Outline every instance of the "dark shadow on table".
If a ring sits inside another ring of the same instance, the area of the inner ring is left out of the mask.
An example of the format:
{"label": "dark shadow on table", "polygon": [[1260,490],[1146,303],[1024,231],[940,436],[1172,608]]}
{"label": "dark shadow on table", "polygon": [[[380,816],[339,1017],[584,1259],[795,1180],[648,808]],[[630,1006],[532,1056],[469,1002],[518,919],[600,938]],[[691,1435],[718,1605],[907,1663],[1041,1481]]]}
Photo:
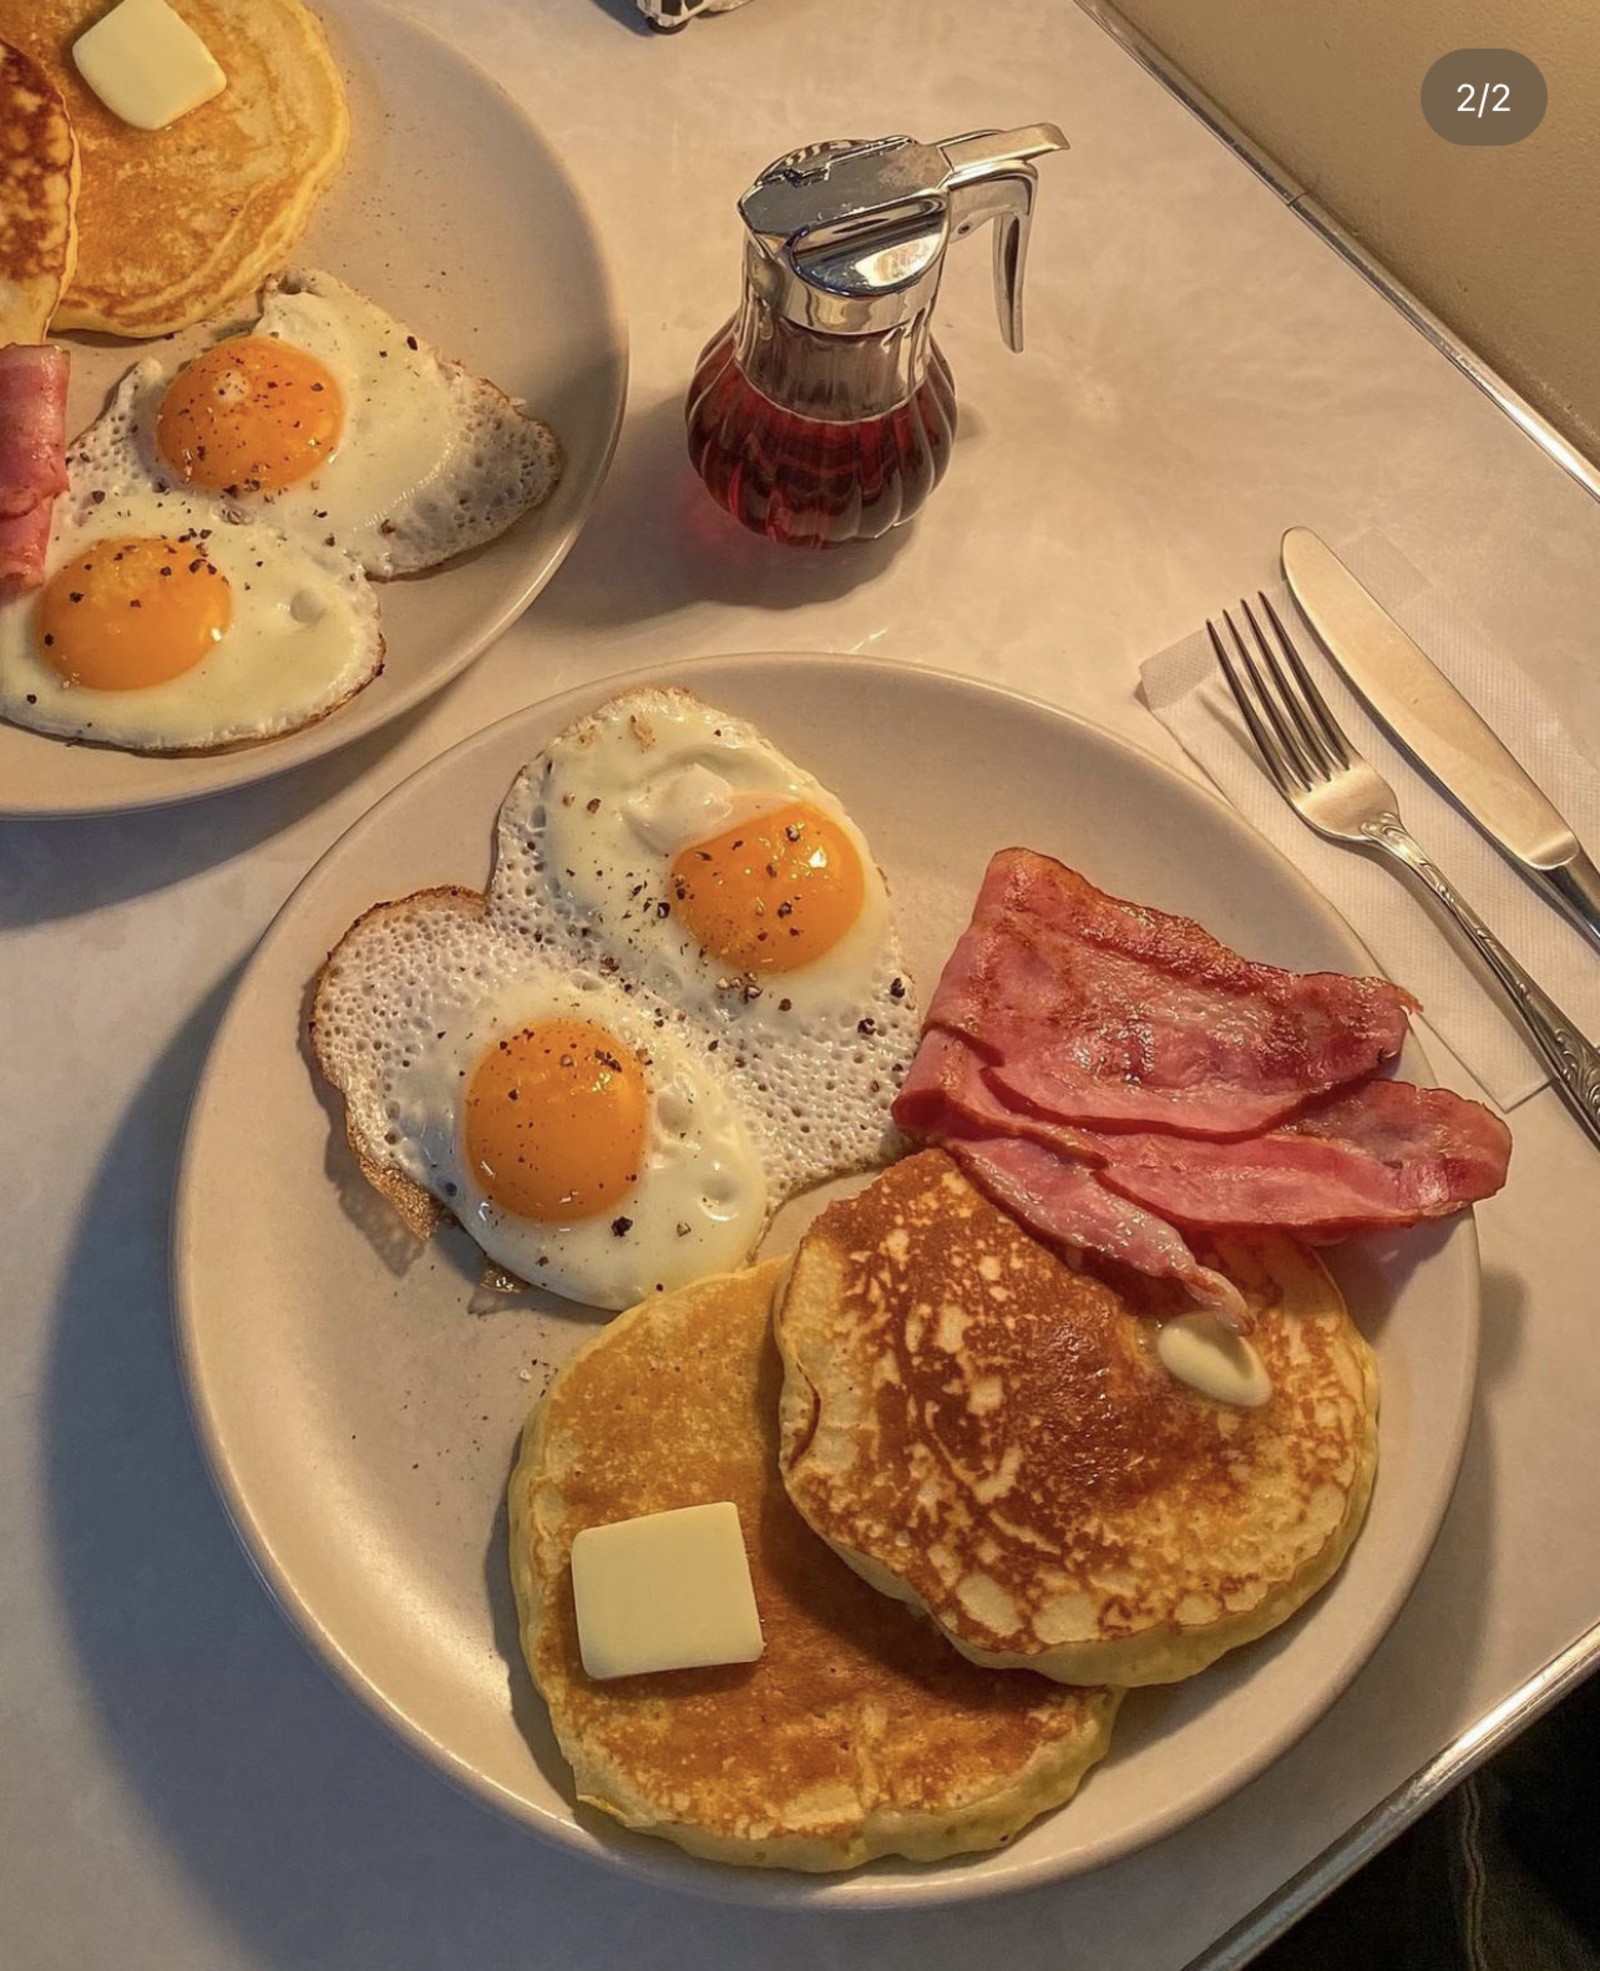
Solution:
{"label": "dark shadow on table", "polygon": [[593,0],[595,4],[605,13],[622,25],[640,35],[654,37],[656,33],[638,7],[635,0]]}
{"label": "dark shadow on table", "polygon": [[[49,1460],[44,1476],[61,1592],[74,1644],[109,1738],[150,1819],[209,1900],[264,1961],[295,1971],[315,1966],[435,1966],[440,1945],[394,1888],[450,1901],[460,1963],[489,1964],[482,1948],[507,1920],[527,1938],[548,1918],[548,1870],[540,1847],[426,1772],[330,1681],[271,1605],[231,1534],[194,1439],[172,1347],[164,1233],[189,1093],[234,981],[215,989],[159,1061],[122,1122],[95,1181],[59,1307],[45,1401]],[[451,1883],[489,1879],[496,1889],[479,1923]],[[338,1908],[341,1935],[321,1929]]]}
{"label": "dark shadow on table", "polygon": [[353,781],[402,743],[436,700],[431,699],[362,740],[253,784],[154,809],[77,818],[38,820],[0,816],[0,930],[59,920],[160,891],[245,853],[334,798]]}

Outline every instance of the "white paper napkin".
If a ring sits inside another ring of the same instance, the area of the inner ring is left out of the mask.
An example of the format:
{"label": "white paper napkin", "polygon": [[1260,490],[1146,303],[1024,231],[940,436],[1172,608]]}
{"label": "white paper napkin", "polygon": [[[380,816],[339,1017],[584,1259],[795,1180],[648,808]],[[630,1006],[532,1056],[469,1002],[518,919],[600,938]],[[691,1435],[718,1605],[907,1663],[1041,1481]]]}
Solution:
{"label": "white paper napkin", "polygon": [[[1547,1082],[1542,1063],[1398,875],[1360,852],[1327,844],[1296,817],[1269,780],[1219,672],[1203,628],[1144,664],[1140,689],[1145,702],[1243,815],[1290,858],[1345,917],[1387,974],[1416,995],[1431,1025],[1500,1107],[1512,1108]],[[1498,854],[1396,749],[1347,689],[1280,588],[1269,594],[1333,710],[1361,752],[1392,782],[1407,827],[1509,949],[1591,1038],[1600,1039],[1600,956]],[[1554,802],[1592,854],[1600,849],[1600,774],[1578,750],[1531,681],[1382,538],[1368,534],[1339,550],[1346,563],[1471,703]]]}

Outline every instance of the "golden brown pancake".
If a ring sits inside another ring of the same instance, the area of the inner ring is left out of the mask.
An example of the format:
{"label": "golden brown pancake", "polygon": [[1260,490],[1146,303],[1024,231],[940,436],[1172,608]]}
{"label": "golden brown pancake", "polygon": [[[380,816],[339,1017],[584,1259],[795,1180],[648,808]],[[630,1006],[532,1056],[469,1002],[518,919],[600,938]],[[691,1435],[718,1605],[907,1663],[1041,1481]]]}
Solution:
{"label": "golden brown pancake", "polygon": [[81,150],[78,265],[54,326],[148,338],[194,324],[253,291],[283,266],[313,207],[341,163],[349,137],[344,88],[320,22],[297,0],[168,0],[207,45],[228,78],[224,92],[160,131],[144,131],[121,122],[82,82],[69,52],[80,34],[110,10],[107,0],[0,0],[0,38],[26,51],[48,75],[64,100]]}
{"label": "golden brown pancake", "polygon": [[44,71],[23,51],[0,40],[0,344],[43,342],[61,295],[72,279],[76,256],[75,206],[79,188],[78,147],[61,96]]}
{"label": "golden brown pancake", "polygon": [[[971,1666],[901,1604],[870,1589],[811,1533],[787,1501],[775,1469],[781,1366],[770,1335],[769,1302],[782,1261],[705,1281],[622,1314],[561,1372],[530,1420],[510,1490],[511,1562],[526,1658],[584,1802],[705,1857],[757,1865],[829,1871],[892,1852],[924,1860],[993,1846],[1069,1795],[1107,1746],[1117,1695]],[[568,1559],[573,1536],[586,1526],[723,1499],[738,1506],[766,1648],[756,1663],[592,1681],[581,1668]]]}
{"label": "golden brown pancake", "polygon": [[904,1160],[855,1197],[827,1207],[802,1242],[774,1317],[785,1366],[781,1463],[788,1494],[814,1529],[876,1586],[923,1609],[973,1661],[1119,1685],[1177,1681],[1282,1622],[1331,1576],[1354,1538],[1368,1502],[1376,1458],[1374,1363],[1325,1268],[1287,1238],[1218,1242],[1206,1256],[1238,1284],[1256,1319],[1251,1338],[1274,1385],[1270,1401],[1254,1410],[1216,1402],[1168,1374],[1154,1347],[1159,1319],[1193,1309],[1153,1282],[1143,1305],[1050,1253],[974,1189],[941,1151]]}

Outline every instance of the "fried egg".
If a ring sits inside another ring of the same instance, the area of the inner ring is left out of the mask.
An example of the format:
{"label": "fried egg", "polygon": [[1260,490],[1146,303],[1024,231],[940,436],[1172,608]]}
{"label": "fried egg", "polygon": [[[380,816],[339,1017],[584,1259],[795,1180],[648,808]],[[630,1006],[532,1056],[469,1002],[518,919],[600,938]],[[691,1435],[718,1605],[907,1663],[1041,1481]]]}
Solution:
{"label": "fried egg", "polygon": [[556,906],[638,964],[643,982],[683,1005],[723,1014],[739,1006],[741,1026],[789,1030],[791,1011],[802,1018],[849,1016],[852,1027],[897,974],[887,889],[861,833],[837,799],[748,725],[680,691],[652,688],[617,697],[553,742],[537,768],[522,775],[501,814],[494,893],[505,902],[542,887]]}
{"label": "fried egg", "polygon": [[562,735],[519,777],[501,813],[492,894],[497,913],[525,915],[532,933],[606,951],[626,974],[755,1061],[776,1089],[788,1084],[795,1061],[807,1063],[804,1085],[794,1086],[792,1111],[815,1110],[817,1092],[848,1090],[863,1115],[916,1047],[917,1020],[884,880],[861,831],[837,799],[747,723],[678,690],[646,688],[615,699]]}
{"label": "fried egg", "polygon": [[[519,1276],[610,1308],[743,1261],[782,1201],[829,1178],[885,1162],[900,1144],[888,1111],[915,1050],[918,1018],[880,871],[843,806],[748,726],[678,691],[634,692],[571,728],[518,778],[501,812],[489,892],[431,891],[368,911],[337,945],[316,986],[311,1039],[322,1072],[346,1095],[348,1134],[368,1177],[406,1209],[414,1186],[455,1215],[491,1257]],[[690,929],[672,867],[733,830],[747,833],[713,852],[722,879]],[[568,1196],[591,1200],[583,1263],[557,1254],[549,1227]],[[582,1085],[586,1123],[530,1089],[548,1068],[554,1062]],[[480,1075],[484,1101],[511,1125],[497,1151],[466,1148]],[[538,1174],[512,1191],[487,1193],[480,1173],[514,1163],[513,1142]],[[768,961],[759,929],[799,915],[803,936]],[[642,733],[659,773],[625,772]],[[748,843],[767,839],[777,834],[751,870]],[[725,794],[678,775],[716,776]],[[513,1220],[534,1228],[512,1248]],[[644,1078],[629,1094],[630,1058]],[[608,772],[589,771],[616,746]]]}
{"label": "fried egg", "polygon": [[0,715],[38,731],[152,752],[200,750],[289,732],[326,714],[381,670],[383,645],[373,593],[357,565],[338,553],[262,526],[218,524],[214,513],[170,489],[159,490],[123,472],[121,440],[132,416],[132,386],[125,384],[109,412],[76,444],[70,457],[71,491],[57,503],[42,589],[0,604]]}
{"label": "fried egg", "polygon": [[345,1091],[352,1141],[383,1146],[387,1164],[446,1206],[492,1261],[518,1278],[609,1310],[740,1263],[757,1241],[768,1216],[768,1190],[760,1148],[738,1095],[698,1037],[633,999],[615,982],[551,960],[445,893],[418,897],[368,914],[335,952],[319,983],[313,1019],[314,1045],[325,1072]]}
{"label": "fried egg", "polygon": [[248,332],[219,340],[172,374],[152,358],[133,370],[133,408],[119,463],[125,482],[178,486],[225,518],[255,520],[306,542],[337,547],[377,578],[423,570],[493,539],[546,497],[560,476],[561,452],[553,432],[492,384],[444,358],[369,300],[325,273],[307,272],[283,278]]}

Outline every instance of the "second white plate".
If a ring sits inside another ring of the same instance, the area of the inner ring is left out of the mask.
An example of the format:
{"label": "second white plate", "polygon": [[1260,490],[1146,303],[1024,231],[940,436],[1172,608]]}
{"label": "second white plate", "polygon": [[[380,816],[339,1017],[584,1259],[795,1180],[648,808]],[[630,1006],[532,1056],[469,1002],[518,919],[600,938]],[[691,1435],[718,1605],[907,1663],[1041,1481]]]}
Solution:
{"label": "second white plate", "polygon": [[[0,814],[79,815],[161,805],[260,780],[368,735],[440,688],[488,645],[546,584],[575,540],[599,492],[616,443],[626,391],[627,330],[594,223],[564,164],[518,106],[494,82],[428,29],[366,0],[330,0],[322,12],[351,97],[351,154],[294,255],[295,265],[321,267],[369,296],[425,339],[519,398],[556,429],[566,452],[564,476],[547,503],[489,546],[428,574],[378,585],[386,657],[383,675],[332,716],[284,738],[210,755],[168,759],[67,743],[0,722]],[[74,338],[69,428],[76,432],[98,415],[113,383],[151,348],[149,344]],[[210,337],[197,330],[178,342],[154,345],[164,362],[178,360]]]}
{"label": "second white plate", "polygon": [[[519,1658],[504,1553],[503,1492],[523,1418],[550,1373],[602,1318],[530,1297],[490,1304],[475,1292],[476,1252],[456,1233],[419,1246],[359,1176],[344,1144],[341,1114],[314,1079],[302,1040],[307,989],[332,943],[372,903],[433,884],[484,882],[496,809],[519,766],[622,679],[526,710],[475,736],[404,783],[337,844],[296,891],[256,952],[219,1032],[191,1113],[174,1222],[174,1279],[181,1351],[199,1433],[228,1508],[272,1590],[328,1664],[420,1752],[540,1832],[585,1854],[720,1897],[848,1905],[925,1903],[1001,1892],[1090,1868],[1160,1836],[1244,1784],[1307,1729],[1355,1673],[1393,1618],[1425,1559],[1453,1486],[1471,1410],[1478,1331],[1478,1253],[1471,1219],[1334,1248],[1333,1266],[1381,1362],[1381,1472],[1367,1526],[1335,1583],[1283,1629],[1185,1684],[1130,1695],[1108,1757],[1074,1801],[995,1854],[933,1866],[884,1862],[852,1875],[817,1879],[715,1867],[574,1808],[569,1776]],[[1036,702],[940,674],[837,657],[718,658],[653,674],[748,718],[843,798],[886,868],[912,968],[928,990],[968,914],[990,852],[1017,842],[1058,855],[1113,892],[1190,914],[1249,955],[1301,968],[1369,969],[1365,954],[1326,904],[1219,800],[1113,736]],[[778,1224],[775,1249],[794,1231],[794,1207]],[[1403,1068],[1429,1078],[1413,1046]]]}

